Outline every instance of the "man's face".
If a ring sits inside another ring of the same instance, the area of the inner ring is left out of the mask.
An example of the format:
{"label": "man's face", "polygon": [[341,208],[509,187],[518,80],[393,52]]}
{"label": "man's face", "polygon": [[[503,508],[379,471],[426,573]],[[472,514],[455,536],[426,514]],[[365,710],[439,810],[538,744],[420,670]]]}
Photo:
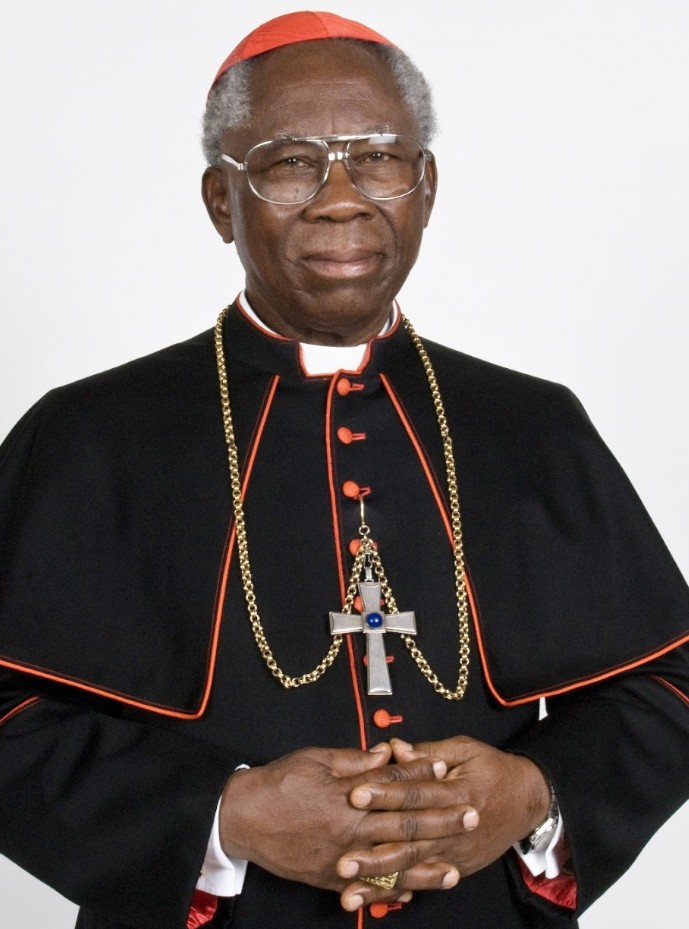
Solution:
{"label": "man's face", "polygon": [[[342,162],[333,162],[326,183],[311,200],[301,204],[277,205],[260,200],[250,189],[245,174],[228,165],[208,169],[204,177],[204,198],[213,222],[225,241],[234,241],[246,273],[246,291],[252,306],[267,325],[289,338],[325,344],[357,344],[377,334],[416,259],[423,232],[430,216],[436,185],[435,163],[429,162],[424,180],[411,194],[393,201],[373,201],[357,191]],[[324,40],[283,47],[257,60],[251,82],[252,119],[247,125],[224,134],[223,150],[240,162],[254,144],[281,136],[303,137],[362,134],[386,131],[419,139],[419,122],[403,102],[388,68],[366,48]]]}

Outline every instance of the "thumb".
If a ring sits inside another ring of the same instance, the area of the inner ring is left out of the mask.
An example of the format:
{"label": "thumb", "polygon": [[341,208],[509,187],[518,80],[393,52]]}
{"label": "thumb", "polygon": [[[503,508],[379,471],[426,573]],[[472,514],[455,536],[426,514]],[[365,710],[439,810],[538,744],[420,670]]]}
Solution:
{"label": "thumb", "polygon": [[468,736],[455,736],[444,740],[423,742],[417,742],[412,745],[396,738],[391,739],[391,745],[394,757],[397,762],[414,760],[431,756],[445,761],[449,768],[464,762],[475,753],[480,744]]}
{"label": "thumb", "polygon": [[339,777],[349,777],[385,766],[391,760],[392,752],[388,743],[381,743],[366,751],[354,749],[337,749],[332,751],[332,772]]}
{"label": "thumb", "polygon": [[434,743],[426,742],[420,742],[413,745],[402,740],[393,737],[390,741],[393,756],[396,762],[405,762],[415,760],[432,755],[437,756],[431,749]]}

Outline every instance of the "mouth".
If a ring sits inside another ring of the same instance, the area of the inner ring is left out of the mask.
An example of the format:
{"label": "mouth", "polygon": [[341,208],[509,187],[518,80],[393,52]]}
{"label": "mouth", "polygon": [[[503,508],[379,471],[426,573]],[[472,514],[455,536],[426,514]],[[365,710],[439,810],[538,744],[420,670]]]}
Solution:
{"label": "mouth", "polygon": [[366,276],[378,270],[383,257],[382,253],[359,249],[351,249],[347,250],[325,250],[306,256],[305,262],[311,271],[323,277],[349,279]]}

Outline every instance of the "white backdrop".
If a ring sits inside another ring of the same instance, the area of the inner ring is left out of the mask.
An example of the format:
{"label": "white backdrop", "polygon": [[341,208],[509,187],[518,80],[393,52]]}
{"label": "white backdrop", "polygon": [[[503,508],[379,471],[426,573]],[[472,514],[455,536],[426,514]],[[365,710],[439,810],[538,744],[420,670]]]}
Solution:
{"label": "white backdrop", "polygon": [[[633,481],[686,576],[689,572],[688,501],[689,433],[684,414],[688,386],[686,316],[689,293],[689,132],[687,123],[689,7],[685,0],[431,0],[403,6],[393,0],[350,0],[327,7],[385,33],[413,56],[434,85],[442,129],[434,146],[440,169],[439,198],[420,260],[401,296],[402,306],[421,334],[508,366],[566,383],[575,391]],[[198,192],[203,164],[198,142],[200,112],[214,71],[241,36],[268,18],[298,8],[264,0],[242,5],[221,0],[60,0],[4,0],[0,14],[0,80],[4,131],[0,154],[0,239],[2,331],[0,346],[0,434],[47,389],[167,345],[211,326],[219,309],[239,291],[243,278],[234,252],[221,244],[206,217]],[[587,929],[684,926],[684,867],[689,819],[687,806],[656,836],[630,871],[580,922]],[[2,860],[0,864],[0,924],[15,929],[72,929],[76,908]]]}

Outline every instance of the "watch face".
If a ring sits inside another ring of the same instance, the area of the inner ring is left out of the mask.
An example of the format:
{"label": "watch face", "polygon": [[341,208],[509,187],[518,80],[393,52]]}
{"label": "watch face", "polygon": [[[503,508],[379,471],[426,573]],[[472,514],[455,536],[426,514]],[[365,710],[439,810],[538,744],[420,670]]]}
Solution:
{"label": "watch face", "polygon": [[556,830],[558,822],[558,817],[549,819],[536,830],[532,834],[527,841],[529,846],[532,851],[540,851],[546,849]]}

